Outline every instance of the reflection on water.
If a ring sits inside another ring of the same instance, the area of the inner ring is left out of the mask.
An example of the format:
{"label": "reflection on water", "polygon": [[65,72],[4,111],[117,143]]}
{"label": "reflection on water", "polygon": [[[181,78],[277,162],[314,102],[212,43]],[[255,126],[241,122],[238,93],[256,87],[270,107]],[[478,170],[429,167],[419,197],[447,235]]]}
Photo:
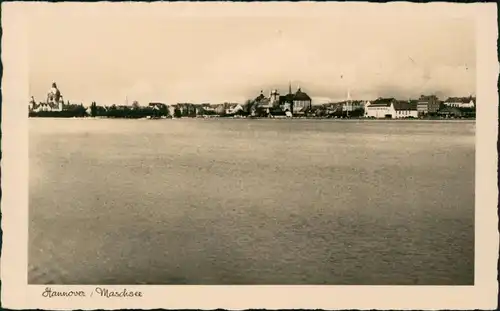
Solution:
{"label": "reflection on water", "polygon": [[30,119],[30,176],[29,283],[98,284],[393,284],[474,284],[474,202],[475,122],[265,120],[82,120]]}

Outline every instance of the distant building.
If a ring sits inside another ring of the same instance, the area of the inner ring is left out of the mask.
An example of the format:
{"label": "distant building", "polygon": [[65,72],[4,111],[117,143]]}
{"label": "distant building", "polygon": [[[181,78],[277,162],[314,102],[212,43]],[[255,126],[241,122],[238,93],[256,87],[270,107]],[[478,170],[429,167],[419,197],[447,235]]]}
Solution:
{"label": "distant building", "polygon": [[398,101],[394,103],[393,103],[395,114],[392,118],[417,118],[418,116],[417,103],[416,103],[409,101],[408,102],[402,101]]}
{"label": "distant building", "polygon": [[150,102],[148,105],[148,107],[152,109],[154,112],[155,113],[162,114],[166,114],[173,115],[171,114],[170,114],[170,110],[167,104],[159,102]]}
{"label": "distant building", "polygon": [[228,115],[232,115],[240,112],[243,111],[243,107],[239,104],[231,104],[227,109],[226,107],[225,113]]}
{"label": "distant building", "polygon": [[347,101],[343,108],[345,112],[346,111],[352,111],[364,109],[365,103],[364,101],[358,100]]}
{"label": "distant building", "polygon": [[167,104],[158,102],[150,102],[148,106],[155,110],[161,110],[162,108],[165,109],[167,108]]}
{"label": "distant building", "polygon": [[337,104],[341,106],[341,110],[345,112],[351,112],[357,110],[359,110],[364,108],[364,102],[359,100],[347,100],[337,103]]}
{"label": "distant building", "polygon": [[338,114],[343,111],[343,107],[341,103],[329,103],[325,105],[325,113],[329,115]]}
{"label": "distant building", "polygon": [[365,104],[366,103],[360,100],[352,100],[350,92],[350,90],[348,90],[346,100],[339,103],[341,106],[342,111],[347,113],[348,114],[351,112],[364,109]]}
{"label": "distant building", "polygon": [[451,97],[447,99],[444,103],[444,105],[448,107],[463,108],[474,108],[476,99],[475,97],[470,96],[468,97]]}
{"label": "distant building", "polygon": [[265,96],[261,90],[261,94],[254,99],[255,104],[252,108],[252,114],[259,110],[271,114],[290,112],[293,114],[301,115],[312,109],[312,101],[308,94],[302,91],[300,86],[294,94],[291,90],[291,85],[289,85],[289,93],[281,96],[278,90],[271,90],[268,97]]}
{"label": "distant building", "polygon": [[416,105],[414,103],[402,101],[399,101],[393,98],[380,98],[370,103],[365,108],[365,117],[372,118],[407,118],[411,117],[415,118],[418,117],[418,113]]}
{"label": "distant building", "polygon": [[203,103],[199,105],[198,104],[198,108],[197,115],[215,115],[216,113],[216,109],[217,105],[212,105],[209,103]]}
{"label": "distant building", "polygon": [[438,111],[438,115],[444,117],[448,118],[453,117],[462,117],[463,115],[462,111],[458,108],[456,107],[452,107],[448,106]]}
{"label": "distant building", "polygon": [[280,102],[280,93],[278,92],[279,91],[275,89],[270,92],[269,100],[269,104],[271,107],[275,107],[279,106]]}
{"label": "distant building", "polygon": [[392,104],[397,101],[393,98],[380,98],[370,103],[365,109],[365,117],[372,118],[392,118],[392,115],[396,113]]}
{"label": "distant building", "polygon": [[35,105],[35,107],[32,111],[36,112],[47,111],[61,111],[62,109],[62,103],[58,105],[58,104],[52,102],[46,103],[41,102],[37,105]]}
{"label": "distant building", "polygon": [[255,106],[255,108],[266,109],[272,108],[271,99],[270,97],[266,97],[263,93],[262,89],[261,92],[259,96],[257,96],[254,100],[256,108]]}
{"label": "distant building", "polygon": [[292,112],[295,116],[295,114],[304,114],[308,111],[312,109],[312,101],[308,94],[304,92],[303,93],[300,87],[299,87],[293,98]]}
{"label": "distant building", "polygon": [[214,104],[216,105],[212,105],[213,109],[214,109],[215,113],[220,115],[225,113],[226,107],[224,104]]}
{"label": "distant building", "polygon": [[168,106],[164,103],[158,102],[150,102],[148,105],[148,106],[153,107],[161,107]]}
{"label": "distant building", "polygon": [[196,105],[192,103],[178,103],[176,106],[176,108],[180,110],[182,116],[192,116],[196,115],[198,110]]}
{"label": "distant building", "polygon": [[51,106],[47,103],[40,102],[33,110],[35,112],[48,111],[52,111],[53,107]]}
{"label": "distant building", "polygon": [[46,102],[41,102],[37,104],[33,96],[32,96],[30,101],[28,105],[29,111],[33,112],[48,111],[63,111],[64,102],[63,97],[55,82],[53,82],[51,88],[47,94]]}
{"label": "distant building", "polygon": [[254,104],[251,109],[251,114],[253,115],[260,114],[269,115],[281,109],[281,101],[282,97],[276,89],[275,89],[270,91],[269,97],[266,97],[261,90],[261,94],[254,99]]}
{"label": "distant building", "polygon": [[167,107],[169,115],[174,116],[175,114],[176,105],[167,105]]}
{"label": "distant building", "polygon": [[422,94],[417,103],[417,110],[419,115],[436,114],[439,109],[440,105],[440,102],[437,96],[433,95],[427,96],[423,95]]}
{"label": "distant building", "polygon": [[64,103],[63,97],[55,82],[51,84],[53,85],[52,86],[47,95],[47,99],[46,104],[50,107],[48,111],[62,111],[63,109],[63,101]]}

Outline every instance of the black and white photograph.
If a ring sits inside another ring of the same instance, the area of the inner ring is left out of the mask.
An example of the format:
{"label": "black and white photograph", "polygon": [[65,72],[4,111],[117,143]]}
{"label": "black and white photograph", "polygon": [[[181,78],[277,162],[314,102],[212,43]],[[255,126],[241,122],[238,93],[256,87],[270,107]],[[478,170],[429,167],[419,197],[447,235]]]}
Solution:
{"label": "black and white photograph", "polygon": [[[483,275],[477,275],[479,209],[487,209],[495,218],[497,201],[478,205],[479,187],[496,199],[496,185],[481,186],[492,180],[477,169],[480,161],[495,173],[497,163],[479,155],[478,137],[481,124],[480,110],[498,112],[498,95],[481,93],[480,72],[478,10],[425,4],[394,4],[286,3],[155,3],[60,3],[37,4],[25,15],[27,84],[24,102],[15,103],[25,116],[27,184],[27,241],[26,276],[28,286],[47,286],[248,285],[320,285],[451,286],[474,287]],[[496,131],[489,135],[483,130],[487,145],[496,140]]]}

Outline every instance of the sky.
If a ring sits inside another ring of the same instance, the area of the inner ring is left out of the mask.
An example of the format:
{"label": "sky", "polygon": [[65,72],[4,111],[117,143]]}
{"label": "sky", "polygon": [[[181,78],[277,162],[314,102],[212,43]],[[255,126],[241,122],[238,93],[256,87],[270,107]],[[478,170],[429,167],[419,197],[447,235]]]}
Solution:
{"label": "sky", "polygon": [[299,86],[313,98],[315,104],[345,99],[348,91],[353,99],[373,99],[378,97],[415,98],[423,94],[436,94],[444,99],[449,96],[467,96],[475,93],[476,65],[475,20],[465,10],[421,4],[406,6],[355,4],[346,5],[331,3],[326,5],[296,3],[263,5],[258,3],[158,4],[97,3],[72,5],[47,3],[32,10],[29,20],[29,49],[30,91],[37,101],[44,101],[52,82],[56,82],[65,99],[87,105],[94,100],[100,105],[123,104],[138,101],[142,106],[154,101],[167,103],[188,102],[198,103],[243,102],[274,89],[286,94],[290,82],[294,92]]}

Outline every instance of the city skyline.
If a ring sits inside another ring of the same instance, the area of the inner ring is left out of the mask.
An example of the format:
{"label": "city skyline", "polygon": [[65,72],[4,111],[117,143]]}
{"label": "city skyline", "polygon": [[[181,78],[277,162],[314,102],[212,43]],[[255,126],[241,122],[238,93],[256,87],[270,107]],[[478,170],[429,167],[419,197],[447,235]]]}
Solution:
{"label": "city skyline", "polygon": [[66,100],[88,104],[94,100],[103,105],[122,104],[136,100],[141,104],[158,101],[170,103],[183,102],[242,102],[256,97],[262,89],[266,95],[272,88],[287,94],[290,81],[294,92],[298,85],[313,98],[313,104],[345,99],[349,90],[353,99],[372,99],[380,97],[417,98],[422,94],[435,94],[440,97],[476,95],[475,24],[472,18],[450,7],[449,15],[433,13],[433,5],[415,10],[399,9],[395,6],[378,7],[377,14],[366,15],[352,10],[353,6],[334,5],[340,12],[317,16],[292,14],[294,4],[281,5],[284,14],[270,15],[261,14],[266,5],[240,4],[224,4],[240,13],[228,15],[213,13],[200,16],[202,12],[213,10],[213,5],[192,7],[189,14],[179,14],[172,4],[158,5],[140,10],[133,8],[114,11],[112,6],[100,6],[98,15],[89,4],[76,12],[70,5],[41,6],[30,18],[30,93],[38,101],[44,99],[52,82],[57,82]]}

